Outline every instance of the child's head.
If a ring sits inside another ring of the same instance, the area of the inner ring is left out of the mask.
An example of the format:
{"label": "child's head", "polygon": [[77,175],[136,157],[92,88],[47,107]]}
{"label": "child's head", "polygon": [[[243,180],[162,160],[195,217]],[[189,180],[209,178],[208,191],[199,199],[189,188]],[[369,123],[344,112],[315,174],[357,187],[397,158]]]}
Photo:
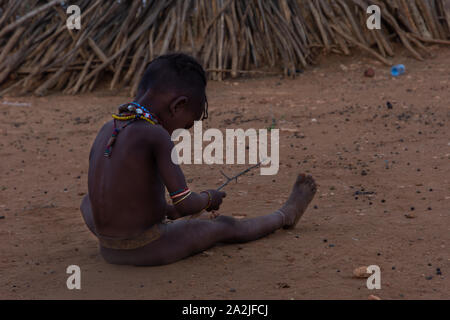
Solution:
{"label": "child's head", "polygon": [[158,108],[157,112],[162,124],[170,134],[176,129],[183,128],[187,129],[193,126],[194,121],[206,119],[208,114],[205,90],[207,81],[205,72],[202,66],[193,58],[185,54],[179,53],[169,54],[158,57],[149,64],[139,85],[136,101],[148,106],[153,109]]}

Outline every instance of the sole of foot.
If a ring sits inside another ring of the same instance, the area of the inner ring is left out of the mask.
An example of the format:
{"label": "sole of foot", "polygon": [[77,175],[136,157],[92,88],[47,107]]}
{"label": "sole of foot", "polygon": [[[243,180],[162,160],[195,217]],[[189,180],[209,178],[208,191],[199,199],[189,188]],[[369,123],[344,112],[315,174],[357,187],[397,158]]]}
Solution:
{"label": "sole of foot", "polygon": [[285,218],[285,222],[284,229],[290,229],[294,228],[306,210],[309,204],[312,200],[317,190],[316,183],[311,175],[299,174],[295,183],[293,187],[290,195],[284,206],[281,208],[281,212],[284,213]]}

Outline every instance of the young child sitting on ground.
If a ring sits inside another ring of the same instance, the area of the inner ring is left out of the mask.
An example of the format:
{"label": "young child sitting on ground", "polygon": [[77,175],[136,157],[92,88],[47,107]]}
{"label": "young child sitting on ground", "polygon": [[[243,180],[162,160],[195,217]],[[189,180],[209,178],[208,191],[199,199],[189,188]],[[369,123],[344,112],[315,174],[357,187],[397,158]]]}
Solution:
{"label": "young child sitting on ground", "polygon": [[[136,265],[159,265],[171,263],[207,249],[218,243],[243,243],[263,237],[281,228],[291,228],[295,226],[315,194],[316,186],[312,176],[299,175],[288,200],[281,209],[261,217],[239,220],[229,216],[220,215],[210,219],[178,219],[203,212],[218,210],[226,193],[209,189],[198,193],[190,190],[180,167],[172,162],[171,153],[174,146],[170,136],[174,130],[182,128],[190,129],[196,120],[207,119],[206,82],[205,71],[195,59],[184,54],[170,54],[161,56],[150,63],[140,83],[135,101],[119,107],[119,113],[101,128],[93,144],[89,158],[88,191],[81,204],[82,215],[88,227],[99,239],[101,256],[109,263]],[[167,204],[165,197],[166,187],[174,204]],[[174,222],[165,223],[166,217]]]}

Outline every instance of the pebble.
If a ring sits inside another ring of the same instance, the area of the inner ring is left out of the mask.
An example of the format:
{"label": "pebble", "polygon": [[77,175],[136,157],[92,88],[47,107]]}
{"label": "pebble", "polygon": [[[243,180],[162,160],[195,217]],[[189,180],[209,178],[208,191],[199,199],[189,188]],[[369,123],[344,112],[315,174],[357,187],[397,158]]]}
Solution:
{"label": "pebble", "polygon": [[388,109],[393,109],[393,104],[392,106],[391,102],[388,101],[386,105],[387,105]]}
{"label": "pebble", "polygon": [[377,296],[373,295],[369,295],[368,300],[381,300],[381,298]]}
{"label": "pebble", "polygon": [[232,292],[236,292],[236,289],[232,288],[228,291]]}
{"label": "pebble", "polygon": [[355,277],[360,278],[368,278],[371,274],[367,272],[367,266],[362,266],[355,269],[354,268],[353,274]]}
{"label": "pebble", "polygon": [[375,72],[373,68],[368,68],[364,73],[365,76],[371,78],[375,76]]}

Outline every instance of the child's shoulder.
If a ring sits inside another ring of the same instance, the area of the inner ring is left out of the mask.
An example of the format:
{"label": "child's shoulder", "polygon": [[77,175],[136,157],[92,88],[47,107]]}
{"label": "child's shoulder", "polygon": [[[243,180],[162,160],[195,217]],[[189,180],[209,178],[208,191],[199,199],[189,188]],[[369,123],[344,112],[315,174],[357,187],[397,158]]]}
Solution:
{"label": "child's shoulder", "polygon": [[133,128],[138,135],[144,139],[148,140],[150,142],[154,141],[158,141],[171,140],[171,136],[169,134],[166,129],[164,129],[161,125],[157,124],[151,124],[147,123],[144,121],[138,121],[135,123],[130,125],[130,127],[135,127]]}
{"label": "child's shoulder", "polygon": [[125,139],[135,141],[133,142],[138,144],[150,146],[158,149],[163,148],[165,149],[169,147],[173,144],[171,137],[167,130],[159,124],[150,124],[144,121],[139,121],[134,122],[128,125],[123,131],[128,131]]}
{"label": "child's shoulder", "polygon": [[165,149],[170,148],[173,144],[170,134],[160,124],[152,124],[139,120],[131,122],[117,121],[112,120],[105,123],[100,130],[93,145],[93,149],[99,147],[99,144],[103,144],[108,139],[109,150],[116,144],[110,140],[116,141],[116,139],[121,140],[123,139],[129,142],[127,143],[134,146],[139,145],[146,145],[150,147],[161,148]]}
{"label": "child's shoulder", "polygon": [[117,120],[115,124],[113,119],[105,123],[99,131],[99,135],[103,133],[113,132],[115,128],[119,129],[119,134],[116,135],[118,136],[122,135],[124,131],[125,132],[131,133],[134,137],[142,139],[148,139],[153,140],[154,138],[163,139],[171,139],[169,133],[161,125],[157,124],[151,124],[144,121],[137,121],[129,123]]}

